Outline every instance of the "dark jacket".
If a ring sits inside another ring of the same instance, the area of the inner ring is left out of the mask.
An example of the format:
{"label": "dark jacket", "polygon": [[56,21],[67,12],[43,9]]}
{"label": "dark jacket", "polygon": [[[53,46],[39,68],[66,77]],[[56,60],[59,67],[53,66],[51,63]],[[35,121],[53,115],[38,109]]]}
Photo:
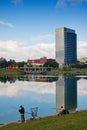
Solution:
{"label": "dark jacket", "polygon": [[21,113],[19,114],[24,114],[25,112],[24,107],[22,106],[20,106],[19,112]]}

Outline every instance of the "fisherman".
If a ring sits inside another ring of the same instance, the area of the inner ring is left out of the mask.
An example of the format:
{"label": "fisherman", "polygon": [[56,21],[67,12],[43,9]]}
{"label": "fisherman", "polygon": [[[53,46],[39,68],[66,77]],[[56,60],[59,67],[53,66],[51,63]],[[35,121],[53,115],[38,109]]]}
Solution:
{"label": "fisherman", "polygon": [[19,110],[21,117],[21,122],[25,122],[25,116],[24,118],[25,111],[24,107],[21,105],[19,109]]}

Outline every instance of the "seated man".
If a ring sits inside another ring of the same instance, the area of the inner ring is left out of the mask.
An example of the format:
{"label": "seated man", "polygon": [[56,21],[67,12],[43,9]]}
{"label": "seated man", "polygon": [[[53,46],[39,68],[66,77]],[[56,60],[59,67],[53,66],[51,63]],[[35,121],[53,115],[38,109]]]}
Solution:
{"label": "seated man", "polygon": [[61,115],[65,114],[69,114],[69,111],[63,108],[63,106],[61,106],[61,108],[58,114],[58,116]]}

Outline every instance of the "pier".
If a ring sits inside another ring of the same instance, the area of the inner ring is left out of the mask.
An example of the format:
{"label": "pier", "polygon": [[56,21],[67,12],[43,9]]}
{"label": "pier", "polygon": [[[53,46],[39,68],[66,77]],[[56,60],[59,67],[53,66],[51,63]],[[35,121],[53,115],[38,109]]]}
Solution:
{"label": "pier", "polygon": [[47,72],[47,71],[51,71],[52,69],[52,67],[20,67],[20,71],[25,74],[39,74]]}

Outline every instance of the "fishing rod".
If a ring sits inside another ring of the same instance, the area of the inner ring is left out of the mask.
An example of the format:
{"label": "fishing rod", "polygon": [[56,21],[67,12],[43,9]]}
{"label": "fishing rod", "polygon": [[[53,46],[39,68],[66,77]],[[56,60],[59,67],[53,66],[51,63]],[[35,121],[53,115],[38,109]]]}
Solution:
{"label": "fishing rod", "polygon": [[[19,111],[19,108],[16,107],[12,107],[15,109]],[[32,114],[30,113],[25,111],[26,114]]]}
{"label": "fishing rod", "polygon": [[60,110],[62,108],[49,108],[51,109],[55,109]]}

